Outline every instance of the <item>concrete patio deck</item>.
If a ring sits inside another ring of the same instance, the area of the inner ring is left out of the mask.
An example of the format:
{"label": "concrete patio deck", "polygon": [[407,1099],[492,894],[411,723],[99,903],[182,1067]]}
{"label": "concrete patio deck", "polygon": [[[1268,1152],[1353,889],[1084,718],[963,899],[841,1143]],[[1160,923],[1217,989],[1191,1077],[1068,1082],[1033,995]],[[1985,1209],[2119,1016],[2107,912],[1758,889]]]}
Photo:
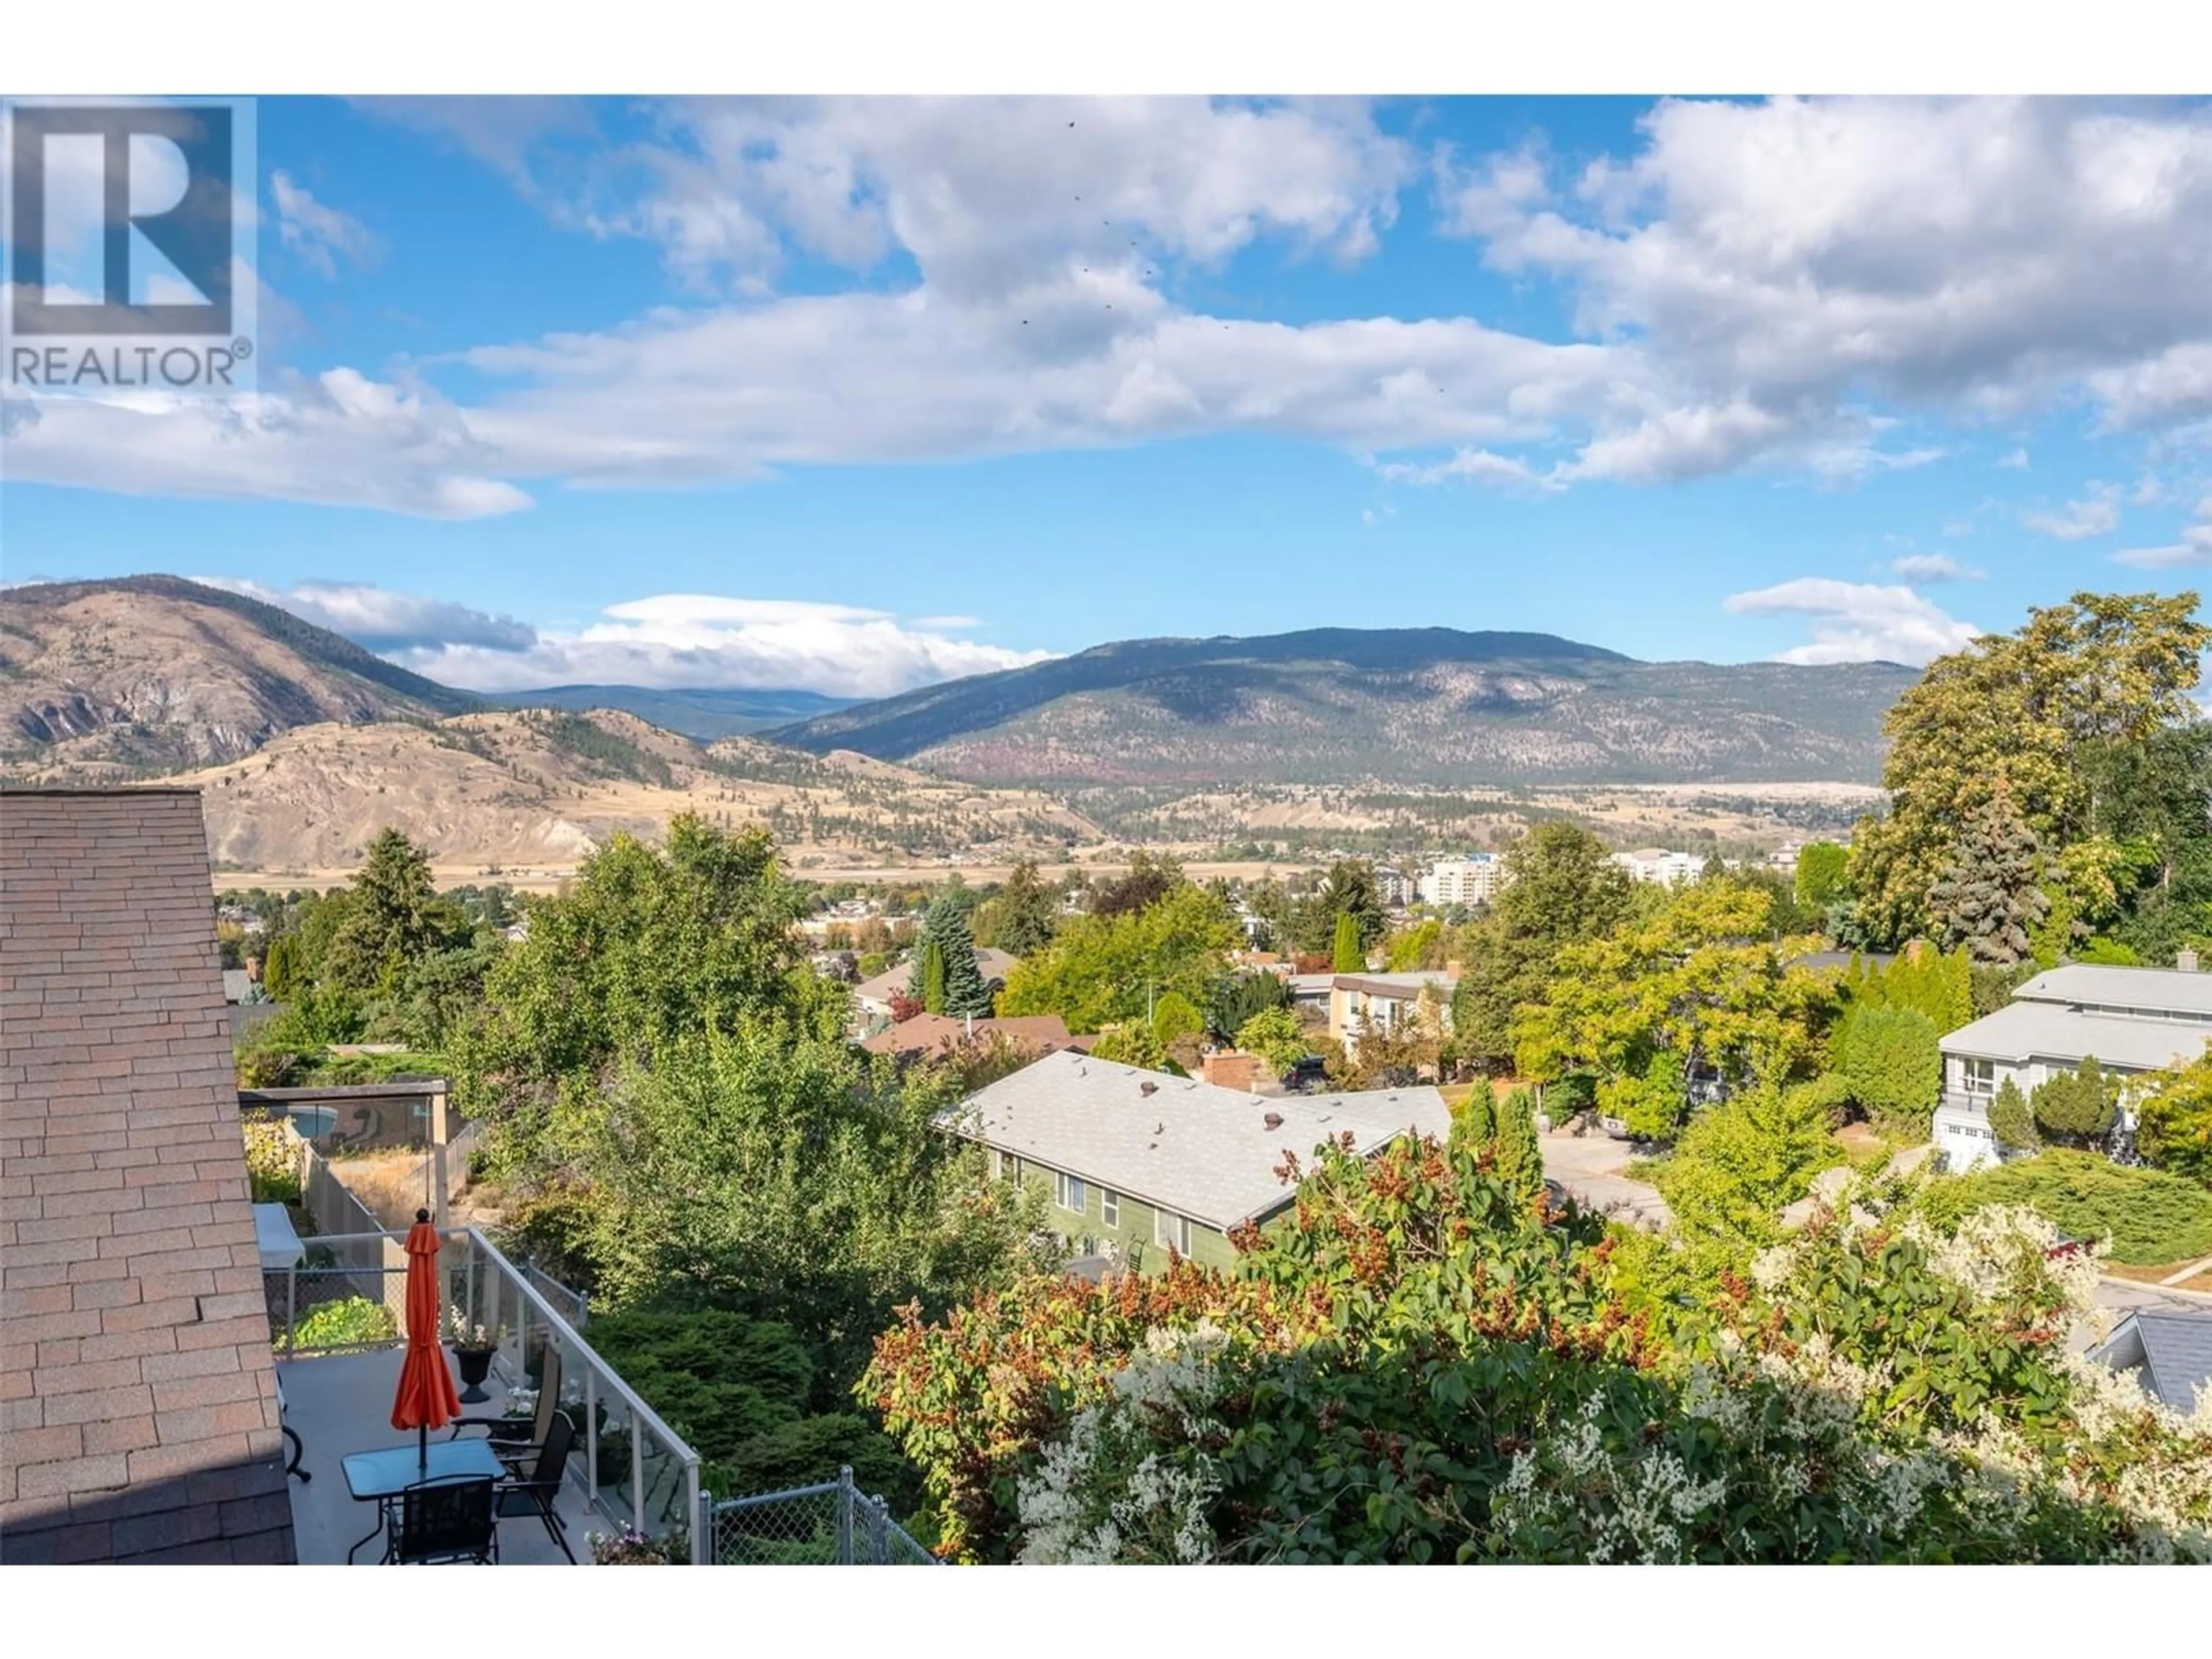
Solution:
{"label": "concrete patio deck", "polygon": [[[300,1466],[313,1477],[309,1482],[289,1481],[299,1563],[305,1565],[345,1565],[348,1550],[376,1524],[375,1504],[355,1501],[348,1492],[341,1462],[349,1454],[412,1443],[414,1437],[392,1430],[389,1418],[404,1351],[397,1347],[360,1354],[278,1360],[276,1369],[285,1401],[284,1424],[300,1436],[304,1449]],[[534,1516],[501,1516],[498,1525],[499,1565],[568,1565],[542,1522]],[[556,1504],[579,1565],[590,1565],[587,1534],[620,1529],[588,1504],[573,1472]],[[486,1385],[491,1402],[463,1407],[467,1414],[499,1414],[506,1388],[496,1373]],[[363,1547],[355,1565],[375,1565],[383,1550],[380,1541]]]}

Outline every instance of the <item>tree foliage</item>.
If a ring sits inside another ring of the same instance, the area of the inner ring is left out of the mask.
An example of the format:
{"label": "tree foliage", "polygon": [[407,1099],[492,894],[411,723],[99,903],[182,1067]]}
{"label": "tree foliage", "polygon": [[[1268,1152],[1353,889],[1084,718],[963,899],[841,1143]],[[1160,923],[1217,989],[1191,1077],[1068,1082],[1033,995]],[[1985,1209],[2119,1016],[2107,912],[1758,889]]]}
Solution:
{"label": "tree foliage", "polygon": [[1823,915],[1830,907],[1851,897],[1848,873],[1849,849],[1836,842],[1822,841],[1808,843],[1799,852],[1794,871],[1796,893],[1799,904],[1809,911]]}
{"label": "tree foliage", "polygon": [[1210,1007],[1229,975],[1228,955],[1242,937],[1231,914],[1215,895],[1187,883],[1142,910],[1077,917],[1064,927],[1049,946],[1012,969],[998,1006],[1006,1015],[1058,1013],[1073,1032],[1097,1032],[1111,1022],[1145,1019],[1148,996],[1177,992],[1195,1007]]}
{"label": "tree foliage", "polygon": [[967,908],[949,894],[934,901],[926,914],[919,944],[915,979],[908,994],[920,995],[927,1011],[956,1018],[989,1016],[992,1011],[992,997],[982,977],[977,960]]}
{"label": "tree foliage", "polygon": [[2062,1146],[2089,1149],[2101,1148],[2116,1120],[2118,1093],[2118,1078],[2105,1072],[2093,1057],[2085,1059],[2075,1071],[2057,1073],[2034,1089],[2030,1097],[2030,1109],[2038,1132],[2043,1139]]}
{"label": "tree foliage", "polygon": [[1554,822],[1538,824],[1506,854],[1507,884],[1500,890],[1487,920],[1472,925],[1466,969],[1455,992],[1453,1015],[1455,1047],[1486,1070],[1506,1070],[1514,1060],[1513,1017],[1519,1006],[1541,1000],[1564,948],[1609,935],[1628,920],[1632,884],[1595,836],[1570,823]]}
{"label": "tree foliage", "polygon": [[1832,1065],[1851,1100],[1879,1129],[1896,1139],[1917,1142],[1928,1139],[1942,1085],[1942,1065],[1936,1024],[1917,1008],[1859,1003],[1850,1007],[1838,1022],[1832,1040]]}
{"label": "tree foliage", "polygon": [[1237,1048],[1261,1056],[1279,1076],[1288,1073],[1309,1051],[1309,1042],[1295,1015],[1285,1007],[1267,1009],[1252,1016],[1234,1034]]}
{"label": "tree foliage", "polygon": [[2014,1079],[2007,1077],[1992,1097],[1988,1114],[1990,1128],[1999,1147],[2007,1152],[2033,1152],[2042,1145],[2027,1100]]}
{"label": "tree foliage", "polygon": [[1524,1004],[1512,1025],[1520,1070],[1529,1078],[1553,1079],[1571,1071],[1589,1071],[1598,1079],[1601,1098],[1635,1093],[1649,1133],[1670,1138],[1675,1122],[1650,1121],[1651,1106],[1634,1084],[1650,1077],[1658,1055],[1673,1056],[1683,1078],[1707,1075],[1732,1088],[1759,1076],[1785,1081],[1815,1054],[1818,1034],[1833,1004],[1833,992],[1823,978],[1792,963],[1790,949],[1763,939],[1771,900],[1760,889],[1723,878],[1693,884],[1669,895],[1656,914],[1597,940],[1560,950],[1540,1003]]}
{"label": "tree foliage", "polygon": [[2187,1063],[2151,1074],[2142,1080],[2136,1143],[2138,1151],[2159,1166],[2212,1187],[2212,1050]]}
{"label": "tree foliage", "polygon": [[975,943],[1004,951],[1016,957],[1027,957],[1050,942],[1060,920],[1057,895],[1041,879],[1034,860],[1018,860],[1000,890],[977,909],[974,920]]}
{"label": "tree foliage", "polygon": [[1964,827],[1942,875],[1928,891],[1928,913],[1948,945],[1962,945],[1976,963],[2002,966],[2020,962],[2033,953],[2032,934],[2051,905],[2040,881],[2041,864],[2036,836],[2014,806],[2008,793],[2000,788]]}
{"label": "tree foliage", "polygon": [[1333,943],[1333,970],[1339,975],[1364,972],[1365,960],[1360,946],[1358,921],[1352,914],[1346,912],[1337,915]]}
{"label": "tree foliage", "polygon": [[1902,940],[1929,926],[1929,896],[1966,828],[1999,792],[2008,793],[2031,833],[2060,848],[2090,833],[2095,818],[2098,753],[2111,745],[2144,745],[2195,719],[2189,696],[2199,681],[2201,655],[2212,633],[2195,620],[2197,595],[2100,595],[2084,592],[2064,605],[2031,611],[2028,622],[2014,635],[1984,636],[1966,650],[1937,659],[1885,718],[1891,746],[1882,781],[1891,798],[1887,815],[1862,823],[1853,838],[1849,874],[1862,914],[1881,942]]}

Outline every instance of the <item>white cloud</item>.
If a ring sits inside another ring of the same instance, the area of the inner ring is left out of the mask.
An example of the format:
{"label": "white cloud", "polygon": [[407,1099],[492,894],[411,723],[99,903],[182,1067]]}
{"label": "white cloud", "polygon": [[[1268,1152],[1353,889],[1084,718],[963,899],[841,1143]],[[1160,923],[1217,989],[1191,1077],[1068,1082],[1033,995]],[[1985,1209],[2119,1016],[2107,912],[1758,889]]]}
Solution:
{"label": "white cloud", "polygon": [[1536,472],[1526,460],[1479,448],[1462,448],[1443,461],[1431,464],[1398,462],[1376,464],[1375,471],[1389,482],[1425,487],[1456,481],[1481,484],[1552,489],[1565,488]]}
{"label": "white cloud", "polygon": [[2125,550],[2112,555],[2114,562],[2139,568],[2160,569],[2212,566],[2212,495],[2199,502],[2196,509],[2197,522],[2184,528],[2174,544]]}
{"label": "white cloud", "polygon": [[[1668,483],[1764,465],[1838,484],[1936,460],[1941,441],[1898,440],[1870,405],[1924,419],[1992,419],[2082,397],[2106,425],[2135,428],[2212,414],[2212,111],[2068,100],[1663,101],[1645,117],[1633,149],[1559,178],[1540,144],[1438,171],[1444,218],[1500,270],[1555,281],[1581,337],[1536,340],[1461,318],[1353,317],[1285,325],[1212,315],[1181,297],[1256,248],[1354,263],[1372,255],[1424,158],[1358,101],[830,98],[668,102],[650,106],[641,142],[608,141],[590,106],[568,102],[376,106],[479,154],[580,234],[651,239],[693,300],[608,328],[484,345],[458,358],[492,387],[460,400],[436,389],[447,362],[302,378],[266,372],[260,397],[230,409],[137,403],[5,410],[15,477],[139,492],[281,497],[461,518],[519,510],[540,485],[666,487],[752,480],[789,466],[947,459],[1233,432],[1291,435],[1381,457],[1414,481]],[[357,225],[283,177],[279,233],[332,265]],[[787,270],[803,263],[817,292],[777,295]]]}
{"label": "white cloud", "polygon": [[1445,214],[1498,270],[1565,278],[1585,335],[1635,338],[1673,374],[1679,394],[1632,458],[1651,476],[1674,476],[1662,456],[1673,447],[1728,465],[1790,437],[1864,388],[1901,403],[1970,416],[2046,405],[2073,389],[2087,389],[2111,425],[2139,426],[2212,410],[2212,240],[2200,233],[2212,212],[2212,112],[2199,106],[2102,105],[2081,100],[1784,100],[1752,103],[1665,100],[1645,116],[1636,155],[1603,157],[1556,183],[1530,149],[1444,173]]}
{"label": "white cloud", "polygon": [[483,692],[514,691],[559,684],[628,684],[664,688],[683,686],[805,690],[858,698],[886,696],[939,681],[1043,661],[1052,653],[1017,650],[949,637],[965,619],[947,617],[902,624],[888,612],[836,604],[672,593],[608,606],[599,622],[573,632],[538,629],[532,643],[518,650],[481,642],[455,641],[392,652],[392,659],[434,678]]}
{"label": "white cloud", "polygon": [[2030,466],[2030,459],[2028,452],[2025,447],[2016,447],[2000,459],[1996,465],[2002,470],[2027,471]]}
{"label": "white cloud", "polygon": [[1946,554],[1907,554],[1893,560],[1892,570],[1908,582],[1923,585],[1984,579],[1987,572],[1965,566]]}
{"label": "white cloud", "polygon": [[459,645],[507,652],[526,650],[538,641],[538,632],[528,624],[510,617],[478,611],[452,602],[381,588],[369,583],[305,580],[288,588],[274,588],[249,580],[222,576],[196,576],[192,580],[240,593],[279,607],[381,653]]}
{"label": "white cloud", "polygon": [[335,277],[339,258],[356,264],[371,260],[379,252],[379,241],[359,219],[321,202],[280,169],[270,175],[270,189],[276,209],[280,242],[325,277]]}
{"label": "white cloud", "polygon": [[1854,583],[1830,578],[1804,577],[1764,589],[1734,594],[1723,603],[1729,614],[1756,617],[1802,616],[1808,620],[1812,641],[1780,653],[1778,660],[1803,665],[1878,660],[1893,661],[1917,666],[1970,644],[1980,633],[1973,625],[1954,618],[1908,586]]}
{"label": "white cloud", "polygon": [[2118,489],[2105,483],[2092,483],[2088,497],[2067,502],[2058,513],[2045,511],[2022,514],[2021,522],[2025,527],[2066,541],[2086,539],[2112,532],[2121,522]]}

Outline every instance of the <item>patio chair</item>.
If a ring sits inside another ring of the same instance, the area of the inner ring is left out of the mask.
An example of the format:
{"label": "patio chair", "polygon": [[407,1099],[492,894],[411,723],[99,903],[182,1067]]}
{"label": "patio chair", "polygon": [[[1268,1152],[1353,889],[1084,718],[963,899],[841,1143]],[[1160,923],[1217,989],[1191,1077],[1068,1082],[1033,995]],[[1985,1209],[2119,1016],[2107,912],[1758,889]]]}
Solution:
{"label": "patio chair", "polygon": [[556,1414],[527,1474],[498,1483],[498,1513],[504,1516],[536,1516],[572,1565],[575,1561],[556,1506],[575,1437],[575,1426],[566,1414]]}
{"label": "patio chair", "polygon": [[511,1467],[526,1466],[547,1441],[552,1420],[559,1411],[562,1376],[561,1349],[556,1343],[548,1342],[544,1350],[542,1377],[535,1413],[530,1419],[506,1417],[466,1416],[455,1420],[452,1437],[458,1438],[465,1428],[483,1428],[495,1452]]}
{"label": "patio chair", "polygon": [[434,1479],[408,1486],[399,1495],[385,1560],[395,1564],[497,1563],[495,1484],[489,1476],[456,1476]]}

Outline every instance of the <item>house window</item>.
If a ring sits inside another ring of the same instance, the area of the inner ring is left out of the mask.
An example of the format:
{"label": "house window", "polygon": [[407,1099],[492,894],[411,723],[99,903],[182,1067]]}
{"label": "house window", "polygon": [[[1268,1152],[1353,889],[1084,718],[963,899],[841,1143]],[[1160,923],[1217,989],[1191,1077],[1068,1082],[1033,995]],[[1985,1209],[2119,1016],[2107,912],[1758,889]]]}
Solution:
{"label": "house window", "polygon": [[1055,1171],[1054,1178],[1054,1200],[1059,1207],[1078,1214],[1085,1213],[1087,1206],[1087,1194],[1085,1182],[1079,1178]]}
{"label": "house window", "polygon": [[1989,1060],[1968,1058],[1962,1061],[1963,1088],[1965,1092],[1971,1094],[1987,1094],[1995,1093],[1994,1062]]}
{"label": "house window", "polygon": [[1191,1224],[1189,1218],[1164,1211],[1155,1211],[1155,1243],[1162,1246],[1173,1249],[1182,1255],[1188,1256],[1191,1249]]}
{"label": "house window", "polygon": [[1120,1222],[1119,1206],[1119,1194],[1110,1190],[1101,1189],[1101,1218],[1103,1224],[1109,1227],[1117,1227]]}

